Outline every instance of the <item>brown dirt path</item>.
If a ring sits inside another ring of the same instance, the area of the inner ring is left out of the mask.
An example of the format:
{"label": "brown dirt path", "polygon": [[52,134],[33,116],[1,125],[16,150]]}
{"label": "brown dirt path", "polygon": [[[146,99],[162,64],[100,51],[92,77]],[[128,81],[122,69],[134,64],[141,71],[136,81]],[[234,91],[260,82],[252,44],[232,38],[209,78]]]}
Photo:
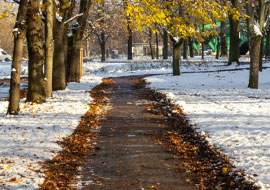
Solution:
{"label": "brown dirt path", "polygon": [[82,178],[80,180],[78,189],[91,190],[145,190],[149,189],[178,190],[190,190],[197,188],[188,182],[192,177],[190,173],[186,173],[179,160],[175,160],[173,154],[166,151],[166,146],[159,140],[165,132],[169,130],[166,118],[146,111],[147,107],[149,103],[141,98],[146,94],[147,89],[138,86],[135,79],[138,77],[125,77],[114,79],[115,83],[105,92],[111,103],[113,108],[108,114],[107,119],[101,121],[101,129],[97,143],[95,147],[96,152],[88,156],[88,161],[82,167],[81,174]]}

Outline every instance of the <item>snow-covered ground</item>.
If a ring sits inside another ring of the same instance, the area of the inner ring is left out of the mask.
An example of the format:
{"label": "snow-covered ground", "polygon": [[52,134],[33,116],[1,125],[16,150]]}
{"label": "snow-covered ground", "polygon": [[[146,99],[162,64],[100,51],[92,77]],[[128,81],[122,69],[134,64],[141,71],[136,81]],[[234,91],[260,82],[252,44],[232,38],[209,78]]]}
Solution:
{"label": "snow-covered ground", "polygon": [[260,81],[258,90],[247,89],[248,84],[249,70],[225,72],[201,73],[188,73],[175,77],[170,74],[158,76],[152,76],[147,78],[150,87],[167,94],[167,96],[183,107],[192,124],[196,125],[201,133],[209,135],[208,141],[215,145],[231,158],[234,164],[240,169],[244,169],[248,175],[252,176],[263,189],[270,189],[270,69],[265,69],[260,75]]}
{"label": "snow-covered ground", "polygon": [[[10,78],[11,62],[12,61],[8,61],[6,62],[0,62],[0,79],[6,78]],[[21,74],[22,76],[26,76],[28,72],[27,62],[23,61],[25,62],[22,62],[21,67]]]}
{"label": "snow-covered ground", "polygon": [[[215,145],[231,158],[237,169],[243,169],[250,176],[264,189],[270,189],[270,95],[270,69],[265,69],[260,75],[259,90],[247,89],[249,76],[249,65],[239,65],[225,66],[224,60],[218,62],[213,59],[208,59],[202,63],[200,59],[196,58],[185,62],[181,67],[182,75],[177,77],[172,76],[169,62],[160,62],[153,63],[138,60],[136,64],[132,63],[89,63],[87,66],[87,73],[101,74],[104,76],[113,76],[143,74],[163,74],[145,78],[150,84],[148,86],[164,93],[173,100],[184,107],[185,112],[190,119],[191,123],[195,125],[202,134],[209,135],[208,141]],[[232,70],[234,69],[244,69],[235,71],[221,71],[224,70]],[[263,64],[269,68],[270,64]],[[250,61],[247,59],[242,59],[242,61]]]}
{"label": "snow-covered ground", "polygon": [[[8,102],[0,101],[0,189],[7,188],[1,186],[3,182],[8,185],[8,189],[35,189],[43,180],[39,162],[53,158],[61,148],[55,142],[71,134],[79,122],[80,118],[88,109],[87,103],[91,101],[89,94],[85,92],[101,82],[101,77],[109,77],[144,74],[162,74],[146,78],[150,87],[165,93],[176,102],[183,106],[192,123],[197,125],[202,133],[209,135],[209,141],[225,151],[223,152],[230,156],[237,167],[245,170],[251,176],[258,174],[253,178],[266,189],[270,189],[270,105],[270,69],[264,70],[260,75],[260,90],[252,90],[247,88],[248,80],[248,70],[221,72],[220,70],[239,68],[248,68],[248,65],[237,66],[233,65],[229,67],[224,65],[224,60],[217,61],[208,57],[203,63],[198,57],[184,62],[181,67],[182,75],[177,77],[171,75],[170,61],[152,61],[145,59],[126,62],[122,60],[116,60],[104,63],[96,62],[89,62],[84,65],[85,75],[79,84],[69,83],[67,90],[54,93],[54,97],[41,105],[32,105],[28,103],[21,102],[21,113],[17,116],[5,116]],[[10,71],[9,64],[0,65],[0,78],[7,78]],[[200,73],[205,71],[220,71],[219,72]],[[27,65],[24,65],[26,75]],[[3,75],[4,71],[8,74]],[[270,67],[270,64],[264,65]]]}
{"label": "snow-covered ground", "polygon": [[[48,99],[46,103],[33,105],[29,103],[24,103],[24,100],[21,101],[20,107],[21,113],[17,116],[6,116],[8,101],[0,101],[0,189],[14,189],[18,190],[27,189],[37,189],[39,184],[43,184],[43,174],[39,163],[52,158],[56,156],[57,152],[61,150],[61,147],[56,142],[72,134],[73,130],[77,127],[81,117],[88,109],[88,105],[91,101],[88,91],[101,82],[101,77],[93,76],[86,76],[82,78],[81,83],[70,83],[65,91],[53,92],[53,98]],[[4,184],[8,186],[3,186]]]}

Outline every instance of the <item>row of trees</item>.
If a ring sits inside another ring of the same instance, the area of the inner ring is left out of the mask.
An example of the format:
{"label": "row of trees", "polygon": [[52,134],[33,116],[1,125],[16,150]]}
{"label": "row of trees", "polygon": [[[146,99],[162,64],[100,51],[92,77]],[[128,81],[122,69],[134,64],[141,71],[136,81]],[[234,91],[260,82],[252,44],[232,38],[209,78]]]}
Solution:
{"label": "row of trees", "polygon": [[78,2],[74,0],[60,0],[56,2],[53,0],[44,0],[41,4],[40,0],[18,0],[19,7],[13,32],[14,38],[14,46],[10,85],[10,94],[9,99],[8,114],[18,114],[19,110],[20,92],[20,69],[24,44],[26,38],[28,50],[28,89],[26,101],[40,103],[45,102],[46,97],[52,97],[52,90],[62,90],[66,88],[66,82],[79,82],[80,78],[80,50],[82,46],[83,35],[91,3],[89,0],[81,0]]}
{"label": "row of trees", "polygon": [[[270,2],[266,0],[246,0],[242,1],[238,0],[229,0],[231,1],[220,0],[216,1],[210,0],[205,1],[195,0],[188,1],[184,0],[173,1],[163,0],[141,0],[137,1],[129,1],[126,11],[128,16],[133,18],[131,25],[141,31],[151,29],[154,33],[164,31],[169,34],[170,38],[173,43],[173,75],[180,75],[179,63],[180,55],[180,48],[182,44],[186,45],[187,40],[194,39],[197,41],[202,42],[207,38],[218,35],[216,24],[217,20],[221,22],[220,39],[219,43],[221,47],[226,45],[225,36],[225,23],[227,19],[229,19],[230,27],[230,48],[228,64],[235,62],[239,63],[239,59],[240,55],[239,50],[239,39],[240,25],[239,23],[241,19],[246,21],[250,55],[250,74],[248,87],[253,88],[258,88],[258,76],[262,58],[262,39],[267,33],[267,28],[269,28],[269,8]],[[223,47],[222,49],[224,52],[220,54],[226,54],[226,49]],[[212,27],[205,28],[204,25],[211,25]]]}
{"label": "row of trees", "polygon": [[[96,35],[100,45],[102,54],[102,60],[105,61],[105,45],[107,40],[115,33],[116,29],[123,25],[116,22],[111,22],[111,20],[125,20],[126,25],[128,49],[128,59],[132,59],[132,34],[135,29],[148,34],[150,40],[154,34],[161,33],[163,38],[165,54],[163,58],[167,58],[166,52],[168,51],[167,43],[169,37],[173,44],[173,75],[180,75],[179,61],[180,59],[180,49],[182,45],[190,45],[195,40],[201,42],[210,37],[220,35],[220,47],[224,46],[224,24],[227,18],[230,22],[230,42],[229,65],[233,62],[239,62],[239,23],[240,19],[246,19],[251,59],[249,88],[258,88],[258,75],[260,59],[260,52],[261,42],[265,31],[268,26],[268,20],[265,16],[269,14],[269,2],[265,0],[247,0],[243,1],[235,0],[228,1],[222,0],[217,1],[211,0],[204,1],[196,0],[140,0],[106,1],[92,2],[89,0],[43,0],[42,4],[39,0],[21,0],[16,1],[19,5],[15,26],[13,31],[14,39],[14,44],[8,113],[11,114],[18,114],[19,110],[20,92],[20,67],[24,43],[26,38],[29,58],[29,68],[27,101],[32,102],[41,103],[45,101],[47,97],[52,97],[52,90],[65,90],[67,82],[79,82],[81,74],[80,65],[80,50],[83,45],[83,40],[87,39],[88,34],[84,31],[92,32]],[[221,22],[221,29],[219,35],[216,25],[217,20]],[[212,26],[206,28],[205,25]]]}

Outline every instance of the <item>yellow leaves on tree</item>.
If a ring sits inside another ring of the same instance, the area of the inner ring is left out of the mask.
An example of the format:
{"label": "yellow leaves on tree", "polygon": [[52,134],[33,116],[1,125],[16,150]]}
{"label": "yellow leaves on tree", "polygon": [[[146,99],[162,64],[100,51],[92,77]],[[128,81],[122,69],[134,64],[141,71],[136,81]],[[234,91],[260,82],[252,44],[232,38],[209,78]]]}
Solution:
{"label": "yellow leaves on tree", "polygon": [[[205,1],[197,0],[192,1],[186,0],[157,1],[154,0],[138,0],[134,1],[127,2],[126,12],[127,16],[132,18],[132,23],[133,27],[139,30],[143,30],[149,28],[153,30],[158,25],[160,29],[166,29],[172,37],[176,37],[185,39],[191,36],[201,40],[202,38],[217,34],[215,25],[214,24],[217,20],[223,21],[228,15],[229,5],[224,5],[222,6],[215,1],[209,0]],[[206,24],[211,24],[209,25],[213,27],[206,28],[202,33],[201,27]],[[237,17],[236,11],[235,13],[236,17]]]}

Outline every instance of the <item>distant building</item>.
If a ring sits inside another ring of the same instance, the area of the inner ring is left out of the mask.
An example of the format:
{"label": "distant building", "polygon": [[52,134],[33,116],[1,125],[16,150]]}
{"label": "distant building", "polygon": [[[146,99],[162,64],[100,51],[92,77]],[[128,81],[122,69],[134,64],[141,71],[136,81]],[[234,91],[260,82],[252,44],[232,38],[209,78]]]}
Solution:
{"label": "distant building", "polygon": [[[151,56],[150,46],[149,43],[133,43],[132,46],[132,52],[134,57],[138,57]],[[161,45],[158,46],[159,52],[159,56],[162,56],[163,50],[163,46]],[[154,54],[155,56],[156,46],[154,43],[152,45],[153,47]],[[124,45],[127,47],[127,44]]]}

